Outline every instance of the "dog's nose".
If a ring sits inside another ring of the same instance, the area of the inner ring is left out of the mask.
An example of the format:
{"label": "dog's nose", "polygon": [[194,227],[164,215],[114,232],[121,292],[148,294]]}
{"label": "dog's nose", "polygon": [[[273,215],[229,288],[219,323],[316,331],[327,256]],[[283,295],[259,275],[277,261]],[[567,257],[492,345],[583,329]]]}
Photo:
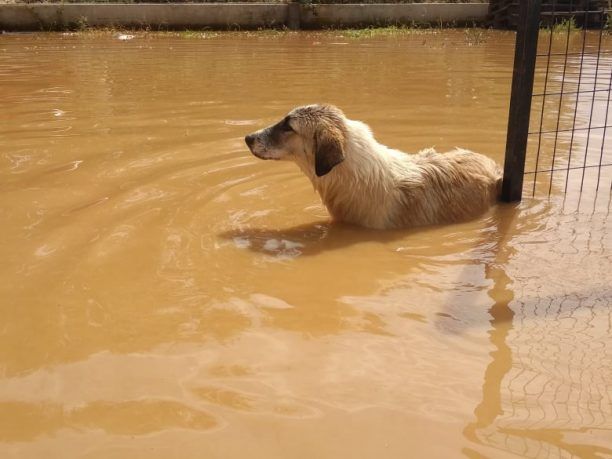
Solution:
{"label": "dog's nose", "polygon": [[252,147],[255,141],[255,136],[251,134],[245,137],[245,143],[250,147]]}

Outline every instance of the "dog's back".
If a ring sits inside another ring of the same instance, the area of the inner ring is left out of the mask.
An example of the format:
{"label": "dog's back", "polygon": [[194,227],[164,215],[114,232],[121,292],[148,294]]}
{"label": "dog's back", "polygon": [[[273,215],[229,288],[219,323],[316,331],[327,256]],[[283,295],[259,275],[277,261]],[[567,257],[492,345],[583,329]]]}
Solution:
{"label": "dog's back", "polygon": [[401,227],[460,221],[473,217],[485,211],[493,203],[497,201],[501,187],[501,170],[493,160],[483,155],[462,149],[456,149],[447,153],[439,153],[432,149],[428,149],[410,157],[412,166],[418,170],[418,180],[412,179],[400,183],[402,205],[395,216],[394,226]]}

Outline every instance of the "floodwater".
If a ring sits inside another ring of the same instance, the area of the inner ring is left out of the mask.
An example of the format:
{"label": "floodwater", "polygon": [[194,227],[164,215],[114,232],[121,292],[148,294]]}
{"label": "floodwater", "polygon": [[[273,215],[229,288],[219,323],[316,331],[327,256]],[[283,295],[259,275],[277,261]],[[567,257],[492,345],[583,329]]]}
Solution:
{"label": "floodwater", "polygon": [[[277,120],[295,105],[323,101],[339,105],[350,117],[368,122],[381,142],[411,152],[433,145],[442,150],[461,145],[503,161],[514,39],[511,33],[448,31],[359,38],[340,33],[225,34],[196,37],[138,34],[122,41],[112,33],[0,35],[0,456],[4,458],[399,458],[612,457],[612,219],[610,215],[610,174],[602,170],[599,194],[564,192],[556,175],[549,198],[547,177],[540,173],[545,193],[515,205],[499,205],[477,220],[454,225],[388,232],[332,224],[308,181],[293,164],[256,160],[243,145],[243,135]],[[578,123],[588,123],[588,109],[579,108]],[[577,133],[575,152],[584,147],[585,136]],[[550,81],[559,81],[559,69],[553,62]],[[597,159],[602,140],[590,140]],[[556,161],[567,165],[567,152],[559,152]],[[552,161],[550,150],[542,151],[540,161]],[[606,117],[597,107],[594,122]]]}

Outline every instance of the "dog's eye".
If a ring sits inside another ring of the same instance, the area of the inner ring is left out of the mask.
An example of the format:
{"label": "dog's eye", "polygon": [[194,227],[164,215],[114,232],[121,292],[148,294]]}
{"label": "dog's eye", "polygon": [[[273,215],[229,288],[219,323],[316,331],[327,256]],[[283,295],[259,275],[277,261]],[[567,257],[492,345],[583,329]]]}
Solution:
{"label": "dog's eye", "polygon": [[294,130],[289,123],[290,119],[291,118],[287,117],[281,122],[281,129],[285,132],[294,132]]}

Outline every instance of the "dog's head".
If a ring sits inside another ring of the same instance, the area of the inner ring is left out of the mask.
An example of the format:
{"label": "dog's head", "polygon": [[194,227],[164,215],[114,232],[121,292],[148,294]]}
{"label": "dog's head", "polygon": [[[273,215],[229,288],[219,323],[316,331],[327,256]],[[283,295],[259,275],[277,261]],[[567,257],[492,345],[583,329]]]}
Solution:
{"label": "dog's head", "polygon": [[286,115],[282,120],[275,124],[246,136],[245,141],[252,153],[260,159],[292,159],[297,160],[300,156],[313,168],[318,177],[324,176],[345,159],[345,148],[346,128],[344,115],[339,108],[329,105],[309,105],[296,108]]}

